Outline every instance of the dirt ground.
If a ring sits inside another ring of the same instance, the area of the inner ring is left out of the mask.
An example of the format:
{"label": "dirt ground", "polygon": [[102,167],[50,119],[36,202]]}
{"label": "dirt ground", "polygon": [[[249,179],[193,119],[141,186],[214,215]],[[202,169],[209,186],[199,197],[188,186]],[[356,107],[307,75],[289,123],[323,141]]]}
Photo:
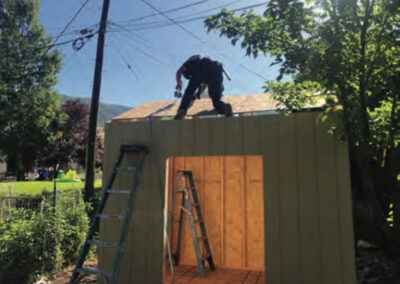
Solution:
{"label": "dirt ground", "polygon": [[[37,282],[37,284],[64,284],[69,282],[74,266],[70,266],[62,271],[55,274],[52,279],[44,280]],[[96,283],[96,277],[95,275],[91,275],[83,278],[80,283],[85,284],[91,284]],[[95,260],[91,260],[86,262],[85,266],[89,267],[93,267],[93,268],[97,266],[97,261]]]}

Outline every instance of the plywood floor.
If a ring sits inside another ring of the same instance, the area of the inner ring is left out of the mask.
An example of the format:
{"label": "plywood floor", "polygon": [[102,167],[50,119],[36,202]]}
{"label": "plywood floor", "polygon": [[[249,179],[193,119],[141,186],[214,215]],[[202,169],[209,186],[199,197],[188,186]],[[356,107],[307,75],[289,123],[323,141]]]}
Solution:
{"label": "plywood floor", "polygon": [[[226,269],[220,268],[215,271],[211,272],[207,272],[206,277],[198,276],[195,271],[195,267],[191,266],[180,266],[176,267],[176,271],[175,284],[184,284],[188,283],[193,284],[265,284],[265,278],[263,272],[250,271],[244,270]],[[170,274],[168,274],[165,279],[164,284],[173,284],[171,278]]]}

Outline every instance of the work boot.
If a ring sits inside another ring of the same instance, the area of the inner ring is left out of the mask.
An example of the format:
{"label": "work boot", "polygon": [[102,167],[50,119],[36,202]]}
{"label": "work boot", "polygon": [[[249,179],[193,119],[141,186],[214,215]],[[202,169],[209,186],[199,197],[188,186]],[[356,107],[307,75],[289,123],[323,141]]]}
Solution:
{"label": "work boot", "polygon": [[176,120],[181,120],[185,117],[186,113],[186,110],[182,109],[179,109],[177,112],[177,113],[174,118]]}
{"label": "work boot", "polygon": [[226,103],[225,106],[225,116],[227,117],[231,117],[233,116],[233,112],[232,107],[230,104]]}

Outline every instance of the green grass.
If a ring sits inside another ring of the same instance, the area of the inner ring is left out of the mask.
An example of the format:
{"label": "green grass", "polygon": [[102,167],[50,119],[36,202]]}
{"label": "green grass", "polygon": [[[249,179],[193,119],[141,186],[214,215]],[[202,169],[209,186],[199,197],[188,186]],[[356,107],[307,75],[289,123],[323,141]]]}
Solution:
{"label": "green grass", "polygon": [[[9,194],[10,192],[12,196],[22,195],[26,195],[31,196],[40,195],[44,191],[53,191],[53,181],[21,181],[19,182],[0,182],[0,196],[4,196]],[[62,191],[67,190],[74,190],[81,189],[85,186],[83,182],[57,182],[57,189]],[[100,189],[101,185],[101,180],[95,180],[95,187]]]}

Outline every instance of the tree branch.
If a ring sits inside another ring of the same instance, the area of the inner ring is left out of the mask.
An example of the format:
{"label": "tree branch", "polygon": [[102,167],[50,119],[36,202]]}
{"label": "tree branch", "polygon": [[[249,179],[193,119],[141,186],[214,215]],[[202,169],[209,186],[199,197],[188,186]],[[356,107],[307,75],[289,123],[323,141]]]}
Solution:
{"label": "tree branch", "polygon": [[367,88],[366,79],[366,57],[367,35],[367,31],[369,27],[369,21],[374,4],[374,0],[371,2],[368,0],[366,0],[366,4],[363,24],[362,25],[362,29],[360,35],[360,65],[361,73],[359,83],[359,97],[361,109],[361,115],[363,139],[366,141],[370,141],[370,133],[369,118],[367,108],[367,103],[366,92]]}

